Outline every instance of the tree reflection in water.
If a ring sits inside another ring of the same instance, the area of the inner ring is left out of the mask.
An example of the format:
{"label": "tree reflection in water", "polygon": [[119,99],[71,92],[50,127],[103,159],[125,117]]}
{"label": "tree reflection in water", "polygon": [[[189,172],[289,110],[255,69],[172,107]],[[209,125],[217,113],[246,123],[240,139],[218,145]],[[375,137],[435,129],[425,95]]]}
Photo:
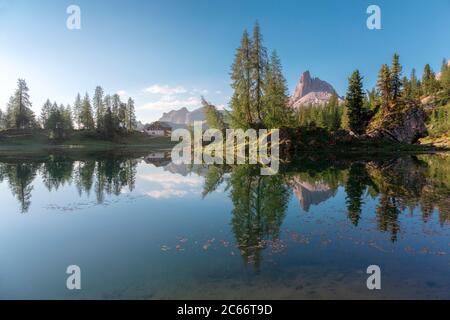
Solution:
{"label": "tree reflection in water", "polygon": [[[280,229],[285,217],[292,190],[306,212],[311,205],[315,205],[335,196],[340,187],[344,188],[346,196],[347,216],[353,225],[357,227],[364,212],[364,199],[368,196],[379,200],[375,211],[378,230],[389,233],[391,241],[396,241],[400,230],[399,218],[404,211],[419,207],[422,214],[422,220],[426,223],[434,212],[439,213],[439,222],[443,225],[450,222],[450,158],[447,154],[436,155],[405,156],[392,159],[373,160],[369,159],[348,160],[338,159],[328,160],[310,156],[302,158],[295,164],[283,167],[280,174],[272,176],[261,176],[258,166],[243,165],[237,166],[208,166],[205,178],[203,194],[204,198],[224,183],[233,205],[231,224],[237,243],[245,263],[253,263],[257,270],[261,263],[262,249],[279,241]],[[97,203],[103,203],[106,195],[120,195],[123,189],[127,188],[131,191],[135,188],[137,166],[144,155],[105,153],[100,155],[70,157],[56,154],[39,159],[12,159],[0,160],[0,182],[6,181],[12,193],[19,203],[21,212],[25,213],[30,209],[34,178],[39,174],[49,192],[55,191],[68,184],[74,183],[80,195],[95,192]],[[196,171],[194,166],[187,169]]]}

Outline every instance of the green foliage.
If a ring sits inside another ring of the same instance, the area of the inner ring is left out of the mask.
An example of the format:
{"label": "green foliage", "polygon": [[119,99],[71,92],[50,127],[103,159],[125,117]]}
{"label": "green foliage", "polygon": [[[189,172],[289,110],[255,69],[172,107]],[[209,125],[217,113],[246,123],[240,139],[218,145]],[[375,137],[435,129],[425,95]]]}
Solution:
{"label": "green foliage", "polygon": [[302,106],[298,109],[297,114],[297,124],[301,126],[315,126],[326,129],[332,131],[336,131],[343,127],[342,120],[344,113],[344,105],[339,105],[339,101],[337,95],[333,95],[328,103],[324,105],[320,106],[311,105],[309,106]]}
{"label": "green foliage", "polygon": [[378,78],[377,85],[381,98],[382,103],[381,103],[383,108],[387,109],[388,108],[391,101],[391,95],[392,89],[391,84],[391,73],[388,65],[384,64],[383,64],[379,72]]}
{"label": "green foliage", "polygon": [[216,107],[208,102],[202,96],[202,105],[204,109],[205,118],[207,123],[210,128],[217,129],[223,131],[225,130],[227,126],[226,127],[222,113],[218,111]]}
{"label": "green foliage", "polygon": [[102,122],[105,111],[104,98],[104,92],[101,86],[97,86],[93,97],[93,108],[95,111],[96,117],[96,123],[97,129],[101,129],[103,121]]}
{"label": "green foliage", "polygon": [[349,84],[347,93],[346,98],[346,105],[348,118],[349,122],[349,126],[350,130],[357,134],[363,134],[365,131],[367,123],[367,113],[364,107],[364,94],[363,89],[362,78],[358,70],[355,70],[352,75],[349,79]]}
{"label": "green foliage", "polygon": [[133,99],[129,98],[127,102],[126,108],[125,123],[126,130],[129,132],[136,130],[137,126],[137,124],[135,112],[135,103]]}
{"label": "green foliage", "polygon": [[436,76],[429,64],[426,64],[424,68],[422,79],[422,89],[424,94],[427,95],[435,95],[439,89],[439,84],[437,80],[436,81]]}
{"label": "green foliage", "polygon": [[294,121],[294,113],[292,109],[287,107],[288,105],[288,90],[286,81],[283,75],[281,62],[275,50],[273,51],[266,72],[266,77],[264,85],[264,94],[262,102],[264,107],[264,115],[263,123],[266,128],[278,128],[292,125]]}
{"label": "green foliage", "polygon": [[7,106],[7,112],[5,118],[5,127],[9,129],[26,129],[38,127],[36,122],[34,113],[31,109],[32,103],[31,105],[29,94],[29,89],[24,79],[19,79],[17,83],[17,88],[13,96],[11,97]]}
{"label": "green foliage", "polygon": [[434,137],[450,133],[450,104],[434,108],[431,112],[428,123],[428,129],[430,136],[434,136]]}
{"label": "green foliage", "polygon": [[390,83],[392,100],[397,101],[400,96],[402,87],[401,75],[402,71],[402,67],[399,62],[399,55],[395,53],[393,56],[392,60],[392,64],[390,76]]}
{"label": "green foliage", "polygon": [[92,107],[90,101],[88,93],[86,93],[84,98],[82,101],[81,107],[80,120],[81,128],[85,130],[93,130],[95,129],[95,125],[93,117]]}

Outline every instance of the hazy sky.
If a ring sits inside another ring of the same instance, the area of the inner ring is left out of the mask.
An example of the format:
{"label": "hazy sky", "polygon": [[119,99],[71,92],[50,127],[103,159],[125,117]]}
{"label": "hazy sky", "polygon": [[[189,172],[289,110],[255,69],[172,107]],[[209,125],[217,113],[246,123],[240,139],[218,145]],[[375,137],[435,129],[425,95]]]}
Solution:
{"label": "hazy sky", "polygon": [[[374,87],[379,66],[390,61],[393,52],[398,52],[406,74],[415,66],[421,72],[425,63],[429,63],[437,71],[444,57],[450,58],[450,0],[414,1],[385,1],[371,0],[320,1],[216,0],[161,0],[157,1],[79,0],[0,0],[0,108],[5,109],[8,100],[15,88],[17,78],[25,78],[29,86],[34,109],[37,113],[46,98],[65,104],[72,103],[77,92],[93,94],[96,85],[102,85],[107,93],[120,93],[124,99],[131,95],[136,101],[138,119],[145,122],[155,120],[164,112],[185,107],[191,110],[198,107],[201,94],[216,105],[227,106],[231,94],[229,74],[235,51],[245,28],[251,29],[255,21],[259,20],[268,50],[276,49],[282,61],[291,93],[304,69],[331,83],[341,96],[345,94],[347,76],[358,67],[364,76],[366,88]],[[371,4],[380,5],[382,15],[382,30],[368,30],[366,9]],[[75,4],[81,7],[81,30],[66,29],[67,6]]]}

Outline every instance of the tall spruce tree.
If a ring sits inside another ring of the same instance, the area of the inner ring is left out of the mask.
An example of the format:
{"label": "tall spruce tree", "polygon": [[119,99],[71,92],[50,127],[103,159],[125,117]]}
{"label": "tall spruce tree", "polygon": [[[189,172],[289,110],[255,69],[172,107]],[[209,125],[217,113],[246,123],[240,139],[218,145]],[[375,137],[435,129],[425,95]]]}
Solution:
{"label": "tall spruce tree", "polygon": [[40,118],[41,125],[43,129],[48,129],[48,120],[51,112],[52,106],[52,104],[48,98],[42,107]]}
{"label": "tall spruce tree", "polygon": [[377,84],[378,89],[381,97],[382,107],[386,109],[388,109],[390,105],[391,101],[391,91],[392,93],[391,84],[392,84],[391,79],[391,74],[388,65],[384,64],[383,64],[379,72]]}
{"label": "tall spruce tree", "polygon": [[362,78],[358,70],[355,70],[352,74],[349,80],[348,88],[346,98],[346,108],[348,116],[349,127],[351,131],[357,134],[362,134],[365,132],[366,122],[366,116],[364,106],[364,94],[363,87]]}
{"label": "tall spruce tree", "polygon": [[436,93],[437,86],[435,73],[432,70],[429,64],[426,64],[424,68],[422,79],[422,83],[423,93],[427,95],[432,95]]}
{"label": "tall spruce tree", "polygon": [[251,76],[252,82],[251,97],[251,101],[257,114],[257,122],[262,124],[263,120],[263,94],[264,96],[263,88],[264,90],[265,73],[268,64],[267,59],[267,51],[263,44],[263,40],[259,24],[257,21],[254,26],[252,44],[250,52],[251,52],[251,63],[252,69]]}
{"label": "tall spruce tree", "polygon": [[34,113],[31,109],[32,104],[30,103],[29,89],[24,79],[19,79],[17,83],[17,88],[14,94],[10,99],[7,108],[7,121],[10,128],[20,129],[31,128],[36,125],[36,121]]}
{"label": "tall spruce tree", "polygon": [[136,130],[137,125],[135,111],[135,104],[134,100],[130,97],[127,102],[126,109],[126,128],[128,132],[132,132],[132,131]]}
{"label": "tall spruce tree", "polygon": [[73,108],[73,116],[75,124],[77,129],[81,129],[82,127],[81,119],[82,109],[82,102],[80,94],[78,93],[75,100]]}
{"label": "tall spruce tree", "polygon": [[103,116],[105,111],[104,102],[104,91],[102,87],[101,86],[97,86],[93,97],[93,107],[95,111],[95,118],[97,129],[101,130],[101,128],[103,124]]}
{"label": "tall spruce tree", "polygon": [[262,105],[264,105],[264,124],[266,128],[277,128],[288,125],[292,123],[293,115],[292,109],[288,107],[288,91],[286,81],[283,75],[281,62],[275,50],[270,57],[270,62],[267,67],[265,83],[264,84],[264,95],[262,101]]}
{"label": "tall spruce tree", "polygon": [[399,56],[398,54],[394,54],[392,59],[391,76],[391,96],[393,101],[396,102],[399,98],[401,94],[402,84],[401,75],[402,71],[402,67],[400,64],[399,60]]}
{"label": "tall spruce tree", "polygon": [[83,129],[88,130],[93,130],[95,129],[95,125],[93,117],[92,107],[90,101],[88,93],[86,93],[82,103],[80,118],[81,125]]}
{"label": "tall spruce tree", "polygon": [[251,88],[252,81],[251,76],[252,72],[251,57],[251,50],[252,44],[246,29],[243,33],[240,46],[236,52],[231,72],[232,87],[234,91],[231,101],[231,109],[232,107],[231,118],[233,127],[246,128],[250,127],[254,121],[254,114],[251,103]]}

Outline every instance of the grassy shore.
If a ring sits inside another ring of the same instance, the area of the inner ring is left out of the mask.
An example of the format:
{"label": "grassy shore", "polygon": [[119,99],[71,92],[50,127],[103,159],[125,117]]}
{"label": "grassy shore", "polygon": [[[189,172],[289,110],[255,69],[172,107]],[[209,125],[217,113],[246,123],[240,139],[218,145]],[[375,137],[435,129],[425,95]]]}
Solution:
{"label": "grassy shore", "polygon": [[106,139],[97,134],[80,131],[71,131],[64,140],[58,141],[53,141],[48,138],[48,132],[44,130],[8,130],[0,132],[0,153],[35,153],[50,150],[55,150],[76,151],[81,149],[86,150],[98,151],[121,148],[157,150],[169,150],[177,143],[171,141],[169,137],[152,137],[140,132],[117,136],[112,139]]}

